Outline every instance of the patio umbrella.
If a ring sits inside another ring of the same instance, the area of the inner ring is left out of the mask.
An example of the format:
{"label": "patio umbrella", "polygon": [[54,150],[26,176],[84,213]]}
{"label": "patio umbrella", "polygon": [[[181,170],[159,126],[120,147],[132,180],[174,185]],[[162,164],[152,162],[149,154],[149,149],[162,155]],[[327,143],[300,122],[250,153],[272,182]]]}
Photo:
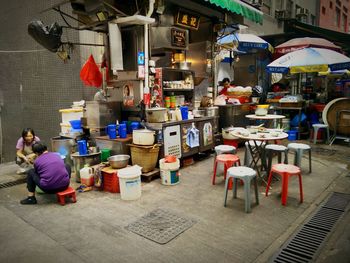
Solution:
{"label": "patio umbrella", "polygon": [[321,38],[316,38],[305,37],[301,38],[295,38],[285,42],[275,47],[274,52],[274,54],[277,58],[281,56],[290,52],[309,47],[321,48],[330,49],[336,51],[341,52],[341,47],[340,47],[329,41],[325,39]]}
{"label": "patio umbrella", "polygon": [[266,67],[267,71],[270,73],[288,73],[288,72],[292,74],[297,73],[318,72],[322,72],[330,70],[332,71],[346,69],[350,69],[350,58],[342,54],[332,50],[319,48],[306,48],[291,52],[275,60]]}
{"label": "patio umbrella", "polygon": [[232,49],[237,48],[237,50],[241,51],[248,52],[256,51],[260,49],[270,49],[272,48],[270,44],[263,39],[258,36],[251,34],[247,34],[235,33],[233,34],[227,35],[223,37],[218,39],[217,42],[220,45],[228,49]]}

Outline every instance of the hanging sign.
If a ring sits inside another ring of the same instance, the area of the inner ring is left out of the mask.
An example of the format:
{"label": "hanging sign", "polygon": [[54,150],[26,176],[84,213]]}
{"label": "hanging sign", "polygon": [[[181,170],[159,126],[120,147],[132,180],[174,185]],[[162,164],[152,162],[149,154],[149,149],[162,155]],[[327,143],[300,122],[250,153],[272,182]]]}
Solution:
{"label": "hanging sign", "polygon": [[200,16],[189,13],[183,10],[179,10],[176,16],[175,23],[177,25],[183,26],[188,28],[198,30],[199,26],[200,18]]}
{"label": "hanging sign", "polygon": [[138,65],[144,65],[145,64],[144,61],[144,52],[138,52],[137,57]]}
{"label": "hanging sign", "polygon": [[172,28],[171,31],[171,44],[172,46],[181,47],[186,47],[186,31],[184,30]]}

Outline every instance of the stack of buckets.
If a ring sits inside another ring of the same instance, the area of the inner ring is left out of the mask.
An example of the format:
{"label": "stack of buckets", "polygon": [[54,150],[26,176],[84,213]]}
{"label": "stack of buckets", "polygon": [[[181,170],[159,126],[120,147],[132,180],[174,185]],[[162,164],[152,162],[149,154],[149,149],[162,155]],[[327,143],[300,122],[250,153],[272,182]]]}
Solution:
{"label": "stack of buckets", "polygon": [[160,159],[159,163],[161,179],[161,183],[164,185],[175,185],[179,183],[179,173],[180,163],[179,159],[174,156],[167,156],[165,158],[161,159]]}

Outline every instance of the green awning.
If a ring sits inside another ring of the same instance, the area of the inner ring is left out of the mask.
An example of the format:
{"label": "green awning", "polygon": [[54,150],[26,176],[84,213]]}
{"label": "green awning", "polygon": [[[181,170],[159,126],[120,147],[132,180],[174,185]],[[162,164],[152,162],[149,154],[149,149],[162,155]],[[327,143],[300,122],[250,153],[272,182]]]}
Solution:
{"label": "green awning", "polygon": [[205,1],[227,10],[234,13],[241,15],[246,18],[257,23],[262,24],[263,22],[263,14],[262,12],[247,4],[241,1],[237,0],[203,0]]}

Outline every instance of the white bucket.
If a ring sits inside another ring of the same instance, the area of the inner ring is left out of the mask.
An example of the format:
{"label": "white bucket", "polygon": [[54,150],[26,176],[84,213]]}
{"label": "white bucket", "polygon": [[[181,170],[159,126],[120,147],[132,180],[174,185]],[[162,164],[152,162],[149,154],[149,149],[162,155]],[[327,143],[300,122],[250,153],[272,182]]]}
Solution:
{"label": "white bucket", "polygon": [[141,167],[136,165],[129,167],[118,170],[118,172],[120,191],[121,199],[124,200],[135,200],[140,198],[141,196]]}
{"label": "white bucket", "polygon": [[165,163],[165,159],[163,158],[164,159],[160,159],[159,164],[160,169],[161,183],[164,185],[175,185],[179,183],[179,171],[180,163],[179,159],[176,159],[176,162],[170,163]]}

